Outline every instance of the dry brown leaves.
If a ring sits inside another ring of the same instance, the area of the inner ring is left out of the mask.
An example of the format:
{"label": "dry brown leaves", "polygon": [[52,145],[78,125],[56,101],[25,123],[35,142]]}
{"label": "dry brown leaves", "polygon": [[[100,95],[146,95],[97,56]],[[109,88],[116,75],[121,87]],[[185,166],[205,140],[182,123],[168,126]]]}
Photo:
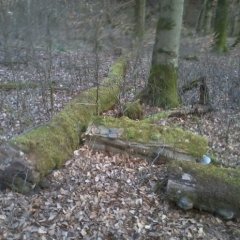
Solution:
{"label": "dry brown leaves", "polygon": [[167,202],[163,192],[154,193],[158,179],[164,181],[166,174],[165,166],[157,166],[148,164],[145,160],[124,155],[110,155],[100,152],[94,152],[84,147],[74,152],[74,158],[65,163],[64,169],[54,171],[49,177],[51,184],[49,189],[42,190],[29,196],[24,196],[13,192],[0,193],[0,239],[99,239],[186,239],[234,239],[233,236],[239,236],[238,222],[231,222],[225,223],[221,220],[207,213],[192,212],[184,212],[178,209],[172,204]]}

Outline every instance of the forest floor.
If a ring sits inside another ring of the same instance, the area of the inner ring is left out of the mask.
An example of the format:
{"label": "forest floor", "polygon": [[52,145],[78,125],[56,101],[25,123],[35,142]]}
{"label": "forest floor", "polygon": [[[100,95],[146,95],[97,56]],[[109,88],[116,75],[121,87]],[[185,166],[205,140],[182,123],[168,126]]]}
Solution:
{"label": "forest floor", "polygon": [[[84,146],[74,152],[74,157],[65,163],[63,168],[52,172],[48,177],[49,184],[48,188],[36,191],[26,196],[9,191],[0,193],[0,239],[109,239],[169,239],[173,240],[182,239],[220,239],[225,240],[240,239],[240,223],[238,219],[226,221],[212,214],[195,210],[189,211],[183,211],[167,200],[164,192],[154,192],[157,180],[164,181],[166,177],[166,169],[164,165],[151,165],[145,160],[126,155],[116,155],[96,152]],[[214,152],[216,159],[226,165],[238,167],[240,152],[240,88],[239,84],[240,72],[240,48],[231,51],[225,56],[219,56],[208,51],[211,44],[211,38],[199,38],[193,41],[186,36],[181,47],[180,70],[180,85],[204,75],[207,79],[211,103],[215,111],[199,116],[188,115],[184,117],[171,118],[158,122],[163,125],[180,126],[186,129],[205,135],[209,138],[209,146]],[[48,88],[42,85],[40,89],[15,90],[5,92],[1,91],[1,124],[3,140],[21,132],[27,127],[43,122],[49,119],[52,113],[49,101],[49,93],[42,92]],[[53,79],[62,79],[55,84],[59,87],[64,86],[68,91],[60,89],[54,93],[54,112],[59,110],[79,91],[95,84],[94,79],[94,66],[89,66],[88,62],[94,62],[94,56],[85,57],[82,61],[77,61],[77,55],[62,54],[56,57],[55,73]],[[132,98],[137,90],[145,85],[150,61],[149,51],[145,57],[133,59],[128,74],[130,90],[126,95],[127,99]],[[25,67],[11,68],[0,66],[0,72],[1,82],[8,79],[34,79],[37,74],[39,83],[44,77],[45,70],[42,66],[38,72],[35,68],[28,67],[32,71],[26,71]],[[190,105],[196,103],[198,96],[198,89],[193,89],[182,96],[183,104]],[[100,70],[100,78],[106,76],[113,57],[105,55],[100,57],[103,64]],[[146,114],[152,114],[163,110],[156,108],[150,108],[146,106]],[[81,67],[77,69],[72,67],[72,63]],[[84,63],[83,68],[80,62]]]}

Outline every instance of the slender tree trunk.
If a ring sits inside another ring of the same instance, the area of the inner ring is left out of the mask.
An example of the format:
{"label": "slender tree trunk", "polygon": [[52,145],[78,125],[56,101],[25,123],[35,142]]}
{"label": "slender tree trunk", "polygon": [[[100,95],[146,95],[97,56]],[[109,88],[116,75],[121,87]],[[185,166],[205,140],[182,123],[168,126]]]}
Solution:
{"label": "slender tree trunk", "polygon": [[135,0],[135,30],[137,38],[141,40],[143,37],[145,30],[145,10],[146,0]]}
{"label": "slender tree trunk", "polygon": [[32,0],[27,0],[27,32],[26,30],[27,36],[26,41],[27,47],[26,45],[27,56],[27,60],[30,61],[33,57],[33,28],[32,23],[33,25],[32,18]]}
{"label": "slender tree trunk", "polygon": [[197,32],[201,32],[203,24],[204,14],[205,16],[205,11],[208,0],[204,0],[204,1],[201,8],[200,14],[199,14],[197,23],[196,30]]}
{"label": "slender tree trunk", "polygon": [[215,45],[214,47],[217,52],[222,53],[227,51],[227,36],[228,18],[228,0],[218,0],[217,5],[215,21],[214,27],[215,37]]}
{"label": "slender tree trunk", "polygon": [[234,20],[233,27],[232,36],[236,36],[239,35],[240,37],[240,0],[237,0],[234,4]]}
{"label": "slender tree trunk", "polygon": [[240,42],[240,31],[239,29],[239,33],[233,45],[231,46],[233,47],[237,46]]}
{"label": "slender tree trunk", "polygon": [[165,108],[175,107],[179,105],[179,100],[177,88],[177,79],[178,57],[179,50],[180,36],[182,21],[183,12],[184,0],[163,0],[161,3],[160,13],[160,17],[158,22],[155,43],[152,56],[152,63],[147,88],[143,92],[141,97],[143,101],[151,105],[158,106]]}
{"label": "slender tree trunk", "polygon": [[205,34],[209,34],[211,32],[211,28],[212,24],[211,25],[212,20],[213,6],[212,8],[213,0],[204,0],[202,7],[202,9],[199,16],[196,29],[197,32]]}
{"label": "slender tree trunk", "polygon": [[212,24],[211,25],[212,21],[212,18],[213,14],[212,16],[213,11],[212,4],[213,1],[212,0],[208,0],[206,4],[205,12],[204,16],[203,25],[203,33],[205,34],[209,34],[211,32]]}

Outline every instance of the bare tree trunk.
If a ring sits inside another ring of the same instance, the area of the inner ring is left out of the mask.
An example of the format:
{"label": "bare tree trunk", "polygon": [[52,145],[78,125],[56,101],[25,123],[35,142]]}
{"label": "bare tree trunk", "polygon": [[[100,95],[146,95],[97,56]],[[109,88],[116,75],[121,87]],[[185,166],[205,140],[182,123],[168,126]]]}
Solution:
{"label": "bare tree trunk", "polygon": [[203,19],[204,13],[206,6],[206,4],[208,0],[204,0],[204,2],[203,2],[201,10],[199,15],[198,18],[196,29],[197,32],[200,32],[202,28],[203,23]]}
{"label": "bare tree trunk", "polygon": [[240,0],[232,0],[230,5],[229,8],[229,35],[235,37],[237,36],[239,31],[240,31]]}
{"label": "bare tree trunk", "polygon": [[213,9],[212,4],[213,1],[212,0],[208,0],[206,6],[204,17],[203,28],[203,33],[205,34],[209,34],[211,32],[212,26]]}

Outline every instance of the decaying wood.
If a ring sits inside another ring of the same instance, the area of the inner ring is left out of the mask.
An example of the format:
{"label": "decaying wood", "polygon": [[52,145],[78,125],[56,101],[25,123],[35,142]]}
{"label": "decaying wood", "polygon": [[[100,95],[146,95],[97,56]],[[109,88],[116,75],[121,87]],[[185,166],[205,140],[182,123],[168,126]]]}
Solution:
{"label": "decaying wood", "polygon": [[126,153],[135,155],[147,158],[151,163],[160,164],[166,163],[167,161],[172,160],[196,161],[196,158],[184,152],[179,149],[174,148],[174,146],[159,143],[146,143],[146,144],[129,141],[123,140],[120,138],[123,133],[124,129],[120,128],[121,129],[115,128],[108,128],[104,126],[99,126],[92,124],[88,128],[85,134],[84,133],[85,139],[85,144],[92,148],[96,150],[100,150],[108,152],[118,153],[122,153],[126,152]]}
{"label": "decaying wood", "polygon": [[167,195],[170,200],[174,201],[177,205],[186,210],[193,208],[210,212],[215,213],[226,219],[231,219],[239,216],[240,212],[240,171],[235,169],[220,168],[220,167],[209,165],[203,165],[191,162],[186,164],[185,162],[176,161],[169,165],[168,172]]}
{"label": "decaying wood", "polygon": [[179,109],[173,110],[171,112],[168,117],[181,117],[192,114],[195,115],[202,115],[207,113],[213,111],[213,109],[211,105],[205,105],[197,104],[191,107],[187,107]]}
{"label": "decaying wood", "polygon": [[15,146],[14,146],[9,143],[5,143],[0,146],[0,190],[4,190],[8,187],[18,191],[24,193],[28,192],[35,187],[35,183],[39,178],[39,173],[35,171],[34,167],[25,154]]}
{"label": "decaying wood", "polygon": [[70,158],[75,150],[79,147],[80,137],[79,135],[82,130],[87,127],[92,118],[96,113],[96,101],[98,93],[98,99],[100,112],[110,109],[116,104],[118,96],[120,92],[120,84],[124,77],[126,65],[126,61],[120,58],[113,66],[109,73],[109,76],[102,83],[97,92],[96,88],[91,88],[82,92],[74,99],[60,112],[53,117],[50,122],[34,128],[14,138],[7,142],[0,145],[0,189],[10,188],[22,193],[26,193],[32,190],[36,185],[41,183],[45,176],[54,169],[62,166],[66,160]]}
{"label": "decaying wood", "polygon": [[189,82],[182,87],[181,90],[184,93],[198,87],[199,89],[199,99],[198,104],[205,105],[210,105],[209,90],[207,84],[207,82],[206,77],[203,76],[199,78]]}
{"label": "decaying wood", "polygon": [[199,88],[199,104],[204,105],[210,105],[209,92],[206,79],[207,78],[203,77],[202,76],[201,81]]}

